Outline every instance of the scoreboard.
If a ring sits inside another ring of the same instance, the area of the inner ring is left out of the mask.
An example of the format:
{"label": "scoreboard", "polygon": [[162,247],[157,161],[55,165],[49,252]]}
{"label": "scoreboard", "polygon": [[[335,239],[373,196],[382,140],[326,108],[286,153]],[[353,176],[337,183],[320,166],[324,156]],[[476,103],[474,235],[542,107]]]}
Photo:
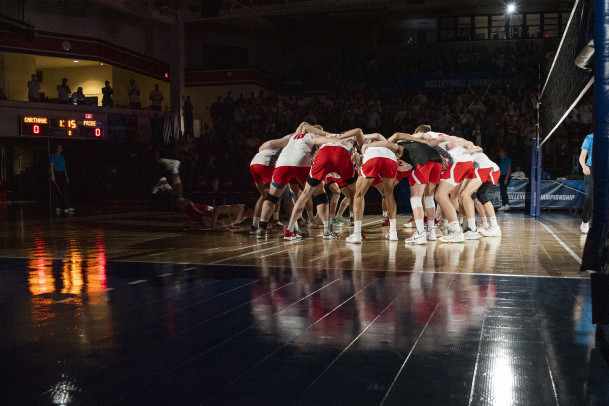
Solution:
{"label": "scoreboard", "polygon": [[92,114],[86,114],[85,118],[67,117],[29,116],[22,116],[20,126],[22,136],[63,138],[92,139],[106,139],[106,135],[104,130],[103,121],[93,119]]}

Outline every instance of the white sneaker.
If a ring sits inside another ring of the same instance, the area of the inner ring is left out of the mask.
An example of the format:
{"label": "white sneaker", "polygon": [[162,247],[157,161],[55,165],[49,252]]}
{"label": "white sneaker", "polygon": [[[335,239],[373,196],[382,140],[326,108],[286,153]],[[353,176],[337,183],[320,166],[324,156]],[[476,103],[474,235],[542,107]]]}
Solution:
{"label": "white sneaker", "polygon": [[391,241],[398,241],[397,231],[393,231],[395,232],[390,232],[385,235],[385,238]]}
{"label": "white sneaker", "polygon": [[339,234],[338,234],[332,230],[325,230],[323,234],[323,239],[337,239],[340,237]]}
{"label": "white sneaker", "polygon": [[588,233],[589,229],[589,222],[582,222],[580,228],[581,233],[586,234]]}
{"label": "white sneaker", "polygon": [[451,229],[449,229],[447,233],[443,236],[439,238],[439,241],[446,243],[463,243],[465,240],[464,233],[460,231],[456,232]]}
{"label": "white sneaker", "polygon": [[500,226],[497,225],[493,226],[489,226],[489,227],[485,229],[483,228],[479,228],[478,230],[481,235],[485,237],[501,237],[501,231]]}
{"label": "white sneaker", "polygon": [[68,213],[69,214],[74,213],[75,209],[74,211],[74,208],[68,208],[64,210],[64,213]]}
{"label": "white sneaker", "polygon": [[425,234],[424,233],[420,233],[416,230],[415,232],[411,237],[406,239],[405,242],[407,244],[411,244],[420,245],[427,244],[427,238]]}
{"label": "white sneaker", "polygon": [[427,231],[426,235],[427,241],[436,241],[437,239],[436,230],[434,229],[430,230],[432,231]]}
{"label": "white sneaker", "polygon": [[155,194],[161,191],[168,191],[172,190],[172,189],[171,185],[169,185],[166,178],[162,176],[159,180],[152,188],[152,194]]}
{"label": "white sneaker", "polygon": [[346,238],[346,242],[348,243],[361,244],[363,240],[361,233],[352,233],[351,235]]}
{"label": "white sneaker", "polygon": [[56,208],[55,211],[56,214],[60,214],[62,211],[62,209],[60,208]]}
{"label": "white sneaker", "polygon": [[411,216],[407,222],[403,224],[403,228],[414,228],[415,226],[415,224],[414,217]]}
{"label": "white sneaker", "polygon": [[473,231],[468,228],[464,233],[464,239],[467,240],[478,240],[480,239],[480,235],[478,231],[479,230]]}

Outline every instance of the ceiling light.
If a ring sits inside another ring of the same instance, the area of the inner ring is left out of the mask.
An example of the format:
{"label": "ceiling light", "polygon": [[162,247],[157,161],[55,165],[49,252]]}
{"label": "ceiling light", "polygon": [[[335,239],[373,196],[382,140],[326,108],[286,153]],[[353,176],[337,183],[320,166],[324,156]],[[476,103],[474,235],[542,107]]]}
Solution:
{"label": "ceiling light", "polygon": [[73,60],[74,63],[78,63],[80,61],[76,60]]}
{"label": "ceiling light", "polygon": [[507,14],[511,14],[515,13],[516,9],[516,7],[514,3],[510,3],[512,4],[508,4],[506,10]]}

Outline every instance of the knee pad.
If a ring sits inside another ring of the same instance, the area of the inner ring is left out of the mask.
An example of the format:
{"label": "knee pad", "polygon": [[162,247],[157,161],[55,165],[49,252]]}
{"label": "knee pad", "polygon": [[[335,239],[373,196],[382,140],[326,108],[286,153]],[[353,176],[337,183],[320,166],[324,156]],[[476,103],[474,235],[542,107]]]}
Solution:
{"label": "knee pad", "polygon": [[329,201],[327,196],[325,193],[321,193],[320,195],[315,196],[314,195],[312,199],[315,206],[317,206],[323,204],[328,204]]}
{"label": "knee pad", "polygon": [[425,207],[428,209],[435,208],[435,204],[434,197],[432,196],[425,196],[424,199]]}
{"label": "knee pad", "polygon": [[265,200],[266,200],[270,202],[274,205],[275,204],[279,201],[279,197],[273,195],[269,193],[266,197]]}
{"label": "knee pad", "polygon": [[411,207],[414,211],[415,208],[421,208],[423,207],[422,202],[422,198],[417,196],[410,197]]}
{"label": "knee pad", "polygon": [[321,182],[321,180],[318,180],[313,178],[309,176],[307,180],[307,182],[310,186],[314,188],[318,186]]}

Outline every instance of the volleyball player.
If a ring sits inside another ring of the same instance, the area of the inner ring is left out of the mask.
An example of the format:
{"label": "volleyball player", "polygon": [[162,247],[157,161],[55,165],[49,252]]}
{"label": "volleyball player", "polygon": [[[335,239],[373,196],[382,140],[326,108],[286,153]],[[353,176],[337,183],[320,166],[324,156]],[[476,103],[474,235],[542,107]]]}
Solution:
{"label": "volleyball player", "polygon": [[[377,176],[381,176],[384,189],[390,225],[390,230],[385,237],[391,241],[397,241],[396,214],[396,204],[393,192],[397,170],[397,159],[396,157],[397,145],[392,143],[387,143],[382,146],[375,146],[375,142],[362,146],[363,157],[361,171],[361,175],[358,179],[356,185],[356,189],[352,205],[354,213],[354,232],[345,240],[349,243],[361,243],[363,239],[361,231],[364,211],[364,196]],[[379,134],[377,134],[376,141],[387,141]]]}
{"label": "volleyball player", "polygon": [[448,164],[441,176],[440,183],[436,189],[435,198],[442,211],[444,218],[450,223],[446,234],[439,238],[441,242],[452,243],[464,242],[465,238],[462,230],[459,224],[457,214],[455,207],[451,201],[450,195],[456,192],[456,187],[468,174],[473,168],[473,162],[471,156],[464,147],[470,144],[468,141],[442,133],[432,132],[430,126],[426,125],[422,125],[417,128],[414,134],[405,136],[406,139],[426,143],[435,149],[439,154],[448,159]]}
{"label": "volleyball player", "polygon": [[305,186],[299,198],[296,202],[291,218],[284,236],[285,239],[292,239],[306,237],[306,233],[298,232],[297,223],[297,215],[304,207],[307,200],[311,197],[324,226],[323,239],[335,239],[340,236],[330,228],[329,202],[322,183],[328,174],[335,173],[345,180],[346,185],[341,190],[347,197],[351,197],[352,191],[350,187],[357,180],[357,174],[354,169],[353,160],[356,155],[352,140],[347,140],[354,137],[356,145],[362,145],[364,141],[364,135],[360,128],[356,128],[341,134],[333,134],[317,129],[311,129],[318,135],[312,140],[319,148]]}
{"label": "volleyball player", "polygon": [[179,211],[187,215],[202,225],[209,227],[215,230],[225,230],[230,228],[253,215],[255,210],[246,208],[245,204],[237,204],[216,206],[212,206],[195,203],[190,200],[183,198],[183,188],[181,178],[179,172],[180,161],[162,158],[158,160],[172,175],[172,182],[170,186],[165,177],[162,177],[153,188],[151,192],[155,193],[162,191],[169,193],[176,199],[175,202]]}
{"label": "volleyball player", "polygon": [[[264,238],[267,234],[267,226],[273,212],[275,206],[278,202],[280,197],[288,184],[297,182],[302,187],[305,183],[312,163],[311,158],[311,153],[314,146],[313,140],[317,135],[310,131],[315,129],[307,123],[303,122],[299,126],[291,136],[282,138],[276,141],[273,145],[276,148],[282,148],[276,162],[271,181],[269,191],[266,196],[262,205],[259,227],[256,233],[258,238]],[[301,208],[298,213],[300,217]]]}

